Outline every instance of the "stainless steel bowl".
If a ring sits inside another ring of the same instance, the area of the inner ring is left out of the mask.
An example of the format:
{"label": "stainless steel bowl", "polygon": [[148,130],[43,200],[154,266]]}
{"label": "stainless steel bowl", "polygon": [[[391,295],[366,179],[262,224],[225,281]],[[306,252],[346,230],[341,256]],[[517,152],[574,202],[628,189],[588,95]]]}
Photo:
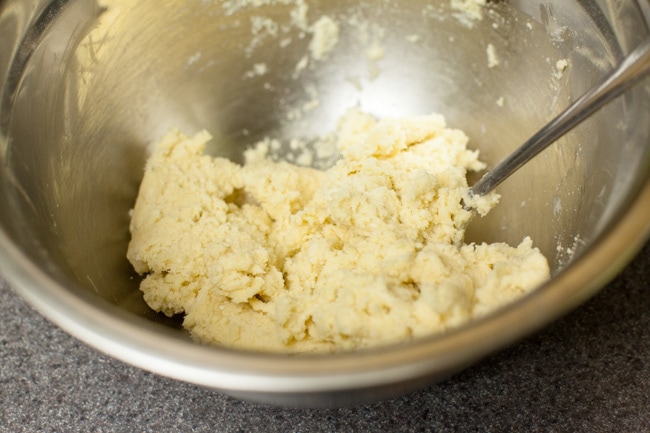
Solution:
{"label": "stainless steel bowl", "polygon": [[[292,6],[278,0],[267,6],[236,8],[242,1],[157,0],[111,1],[102,6],[91,0],[0,0],[0,268],[15,289],[55,324],[99,350],[144,369],[256,401],[307,406],[346,405],[394,396],[442,379],[543,326],[591,296],[620,270],[646,238],[650,227],[650,99],[646,82],[636,87],[543,154],[500,187],[504,199],[488,218],[472,223],[469,239],[517,243],[529,234],[551,262],[553,278],[547,285],[492,315],[448,333],[379,349],[334,355],[290,356],[249,353],[194,344],[177,321],[152,313],[142,300],[137,279],[125,257],[129,216],[143,171],[147,146],[174,125],[190,133],[206,127],[216,136],[211,153],[238,160],[244,148],[264,136],[309,138],[331,131],[338,116],[354,104],[378,116],[436,112],[445,114],[450,125],[465,130],[488,163],[492,165],[587,88],[649,34],[650,4],[646,1],[618,0],[579,1],[493,0],[482,20],[474,21],[458,14],[447,0],[308,1],[310,23],[325,13],[342,21],[341,41],[327,59],[296,73],[296,66],[308,48],[310,32],[287,26]],[[386,54],[375,61],[363,54],[373,38],[379,40]],[[320,103],[312,110],[302,110],[315,89]],[[490,65],[486,54],[491,43],[500,64]],[[349,18],[371,23],[362,35]],[[257,17],[271,18],[278,28],[265,24]],[[259,62],[267,66],[265,73],[254,73]],[[557,68],[561,60],[568,60],[568,69]]]}

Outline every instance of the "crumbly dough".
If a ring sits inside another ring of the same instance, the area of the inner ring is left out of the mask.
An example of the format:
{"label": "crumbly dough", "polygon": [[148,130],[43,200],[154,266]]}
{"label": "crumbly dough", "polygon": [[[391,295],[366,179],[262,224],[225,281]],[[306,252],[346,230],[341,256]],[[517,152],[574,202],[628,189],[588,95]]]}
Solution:
{"label": "crumbly dough", "polygon": [[[503,244],[464,244],[464,229],[473,216],[461,203],[468,191],[466,172],[484,168],[475,151],[467,150],[467,136],[461,131],[447,128],[441,115],[379,120],[354,110],[341,120],[338,130],[338,145],[342,158],[326,171],[269,160],[266,156],[268,140],[247,153],[244,166],[202,154],[210,135],[204,131],[191,138],[175,129],[162,139],[149,159],[132,216],[128,257],[137,272],[146,276],[140,285],[149,306],[168,315],[185,313],[184,326],[201,342],[257,351],[322,352],[357,349],[398,342],[447,330],[487,313],[528,292],[549,277],[548,263],[527,237],[516,248]],[[487,212],[499,199],[494,193],[475,202],[481,213]]]}

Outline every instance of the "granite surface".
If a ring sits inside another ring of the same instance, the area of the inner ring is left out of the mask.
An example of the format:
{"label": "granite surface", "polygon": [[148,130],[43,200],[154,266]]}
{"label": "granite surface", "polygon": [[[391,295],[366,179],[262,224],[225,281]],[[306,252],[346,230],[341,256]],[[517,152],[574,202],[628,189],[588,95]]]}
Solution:
{"label": "granite surface", "polygon": [[650,247],[649,243],[630,265],[595,298],[542,331],[476,365],[446,381],[394,400],[361,407],[321,410],[292,409],[264,406],[234,399],[214,391],[156,376],[107,357],[72,338],[44,319],[16,295],[0,276],[0,432],[390,432],[650,432]]}

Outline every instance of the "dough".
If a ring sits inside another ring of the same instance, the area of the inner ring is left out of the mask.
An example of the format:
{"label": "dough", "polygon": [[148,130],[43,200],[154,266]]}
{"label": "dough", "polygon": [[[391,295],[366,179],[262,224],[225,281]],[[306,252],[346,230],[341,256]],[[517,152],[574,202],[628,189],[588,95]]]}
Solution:
{"label": "dough", "polygon": [[[466,134],[446,127],[444,117],[436,115],[380,120],[354,110],[340,120],[337,145],[342,157],[328,170],[317,170],[268,159],[268,139],[247,153],[244,166],[202,154],[210,136],[206,131],[190,137],[175,129],[162,139],[149,159],[132,216],[128,257],[137,272],[146,276],[140,285],[146,301],[153,309],[169,315],[184,314],[184,324],[196,341],[256,351],[323,352],[358,349],[399,342],[447,330],[483,315],[525,294],[549,278],[548,262],[527,237],[516,248],[503,244],[464,244],[464,231],[473,215],[461,205],[468,191],[466,172],[484,169],[477,152],[468,150]],[[477,211],[483,214],[496,204],[498,196],[493,194],[476,200]]]}

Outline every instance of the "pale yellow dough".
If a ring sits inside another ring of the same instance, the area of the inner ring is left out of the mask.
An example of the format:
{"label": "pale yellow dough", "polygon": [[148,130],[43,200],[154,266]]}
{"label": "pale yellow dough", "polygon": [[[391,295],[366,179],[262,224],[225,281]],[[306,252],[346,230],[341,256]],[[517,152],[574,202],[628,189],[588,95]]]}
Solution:
{"label": "pale yellow dough", "polygon": [[[549,277],[548,263],[527,237],[517,248],[502,244],[464,245],[464,229],[473,215],[462,207],[462,197],[467,194],[466,172],[484,168],[476,152],[466,149],[468,139],[462,131],[449,129],[440,115],[378,120],[354,110],[341,120],[338,130],[338,147],[343,157],[330,169],[321,171],[266,159],[264,145],[247,153],[247,162],[243,167],[227,160],[203,155],[205,143],[212,137],[204,131],[191,138],[174,129],[156,147],[148,162],[132,218],[128,257],[137,272],[146,276],[140,286],[146,301],[154,309],[169,315],[185,313],[184,325],[198,341],[257,351],[314,352],[349,350],[399,342],[449,329],[485,314],[533,289]],[[498,197],[492,194],[477,203],[483,213],[496,204]]]}

